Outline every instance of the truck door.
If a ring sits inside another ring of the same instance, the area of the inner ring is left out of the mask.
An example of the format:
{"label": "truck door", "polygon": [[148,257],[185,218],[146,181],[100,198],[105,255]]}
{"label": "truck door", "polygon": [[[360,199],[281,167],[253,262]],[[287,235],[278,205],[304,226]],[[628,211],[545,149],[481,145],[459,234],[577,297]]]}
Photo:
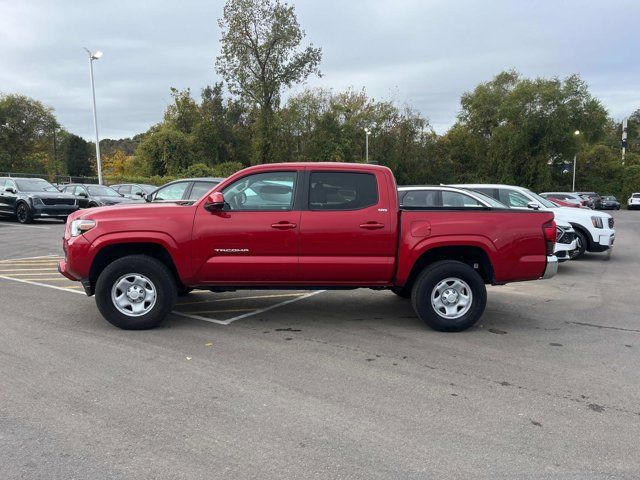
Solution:
{"label": "truck door", "polygon": [[388,211],[389,202],[387,188],[379,188],[386,185],[386,180],[381,172],[360,172],[317,170],[312,167],[308,175],[306,208],[302,211],[300,233],[300,273],[302,282],[310,284],[348,284],[373,285],[388,283],[393,277],[397,244],[396,232],[392,230],[392,216],[398,213]]}
{"label": "truck door", "polygon": [[224,188],[225,208],[219,211],[209,212],[201,204],[195,216],[193,231],[193,266],[197,281],[202,283],[236,285],[270,283],[292,284],[298,280],[298,255],[300,212],[296,199],[299,171],[269,171],[244,176]]}

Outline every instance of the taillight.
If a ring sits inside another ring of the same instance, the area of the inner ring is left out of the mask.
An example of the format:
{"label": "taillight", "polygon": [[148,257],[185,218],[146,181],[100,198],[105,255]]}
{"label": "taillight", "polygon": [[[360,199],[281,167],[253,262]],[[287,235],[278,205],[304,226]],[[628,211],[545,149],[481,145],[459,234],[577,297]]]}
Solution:
{"label": "taillight", "polygon": [[557,236],[557,227],[556,222],[553,220],[548,222],[543,225],[543,233],[545,238],[546,244],[546,253],[548,256],[553,255],[554,250]]}

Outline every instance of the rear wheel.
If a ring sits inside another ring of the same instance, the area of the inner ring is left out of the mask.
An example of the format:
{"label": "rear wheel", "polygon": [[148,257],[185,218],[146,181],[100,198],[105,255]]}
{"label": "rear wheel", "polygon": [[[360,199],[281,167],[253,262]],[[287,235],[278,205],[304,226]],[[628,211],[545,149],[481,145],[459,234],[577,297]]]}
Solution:
{"label": "rear wheel", "polygon": [[576,237],[576,249],[571,252],[570,255],[571,260],[575,260],[581,257],[585,253],[587,245],[588,245],[588,241],[585,235],[581,231],[577,230],[575,231]]}
{"label": "rear wheel", "polygon": [[458,261],[447,260],[434,263],[423,270],[414,284],[412,292],[412,302],[414,309],[420,318],[429,326],[435,330],[446,332],[453,332],[462,331],[474,325],[483,314],[486,304],[486,289],[483,280],[475,270],[466,264]]}
{"label": "rear wheel", "polygon": [[24,224],[31,223],[33,220],[30,208],[26,203],[22,202],[17,205],[16,210],[16,218],[19,223]]}
{"label": "rear wheel", "polygon": [[97,306],[104,318],[116,327],[129,330],[137,330],[155,328],[162,322],[172,309],[176,300],[176,283],[169,269],[162,263],[156,259],[145,255],[131,255],[119,259],[108,265],[101,273],[96,284],[95,294]]}

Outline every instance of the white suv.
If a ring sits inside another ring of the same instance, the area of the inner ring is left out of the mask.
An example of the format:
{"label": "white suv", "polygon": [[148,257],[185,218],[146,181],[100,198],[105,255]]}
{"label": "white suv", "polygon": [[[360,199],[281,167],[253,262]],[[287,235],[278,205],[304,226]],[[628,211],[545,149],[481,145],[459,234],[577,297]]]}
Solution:
{"label": "white suv", "polygon": [[631,210],[636,209],[640,209],[640,193],[632,193],[629,199],[628,200],[628,209]]}
{"label": "white suv", "polygon": [[502,202],[511,208],[528,209],[541,209],[554,212],[556,221],[564,221],[570,223],[576,231],[577,247],[572,259],[580,257],[585,251],[594,252],[603,252],[612,248],[615,240],[614,220],[612,216],[603,212],[566,207],[560,207],[552,202],[523,187],[495,184],[465,184],[455,186],[483,193]]}

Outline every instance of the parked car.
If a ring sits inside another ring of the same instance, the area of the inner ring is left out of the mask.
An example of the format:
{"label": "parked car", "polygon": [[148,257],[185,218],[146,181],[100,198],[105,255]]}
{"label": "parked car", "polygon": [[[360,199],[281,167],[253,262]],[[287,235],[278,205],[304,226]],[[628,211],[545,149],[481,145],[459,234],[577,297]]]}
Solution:
{"label": "parked car", "polygon": [[629,199],[628,200],[628,208],[629,210],[640,209],[640,193],[632,193]]}
{"label": "parked car", "polygon": [[589,200],[584,199],[578,195],[574,193],[562,192],[544,192],[539,194],[540,196],[560,205],[561,206],[569,206],[579,208],[589,208],[588,204],[590,203]]}
{"label": "parked car", "polygon": [[157,202],[194,201],[199,199],[224,179],[222,178],[192,178],[176,180],[168,183],[158,188],[146,196],[147,201],[156,203]]}
{"label": "parked car", "polygon": [[620,208],[620,202],[614,197],[616,196],[608,195],[604,195],[602,198],[601,209],[606,210],[610,209],[613,210],[619,210]]}
{"label": "parked car", "polygon": [[614,219],[607,213],[583,209],[559,207],[552,202],[523,187],[506,185],[476,184],[455,185],[455,186],[480,192],[492,197],[513,208],[526,210],[531,209],[535,210],[539,209],[549,211],[554,213],[556,220],[561,220],[569,223],[574,228],[577,242],[576,250],[571,259],[577,259],[586,252],[603,252],[612,249],[615,239]]}
{"label": "parked car", "polygon": [[602,209],[602,197],[598,193],[594,192],[575,192],[582,198],[588,202],[588,206],[593,209]]}
{"label": "parked car", "polygon": [[57,188],[42,178],[32,178],[0,177],[0,215],[14,217],[21,223],[29,223],[36,218],[47,218],[51,217],[66,220],[67,216],[76,211],[78,207],[75,197],[59,192]]}
{"label": "parked car", "polygon": [[80,281],[89,296],[95,293],[98,309],[109,322],[123,329],[155,328],[173,308],[179,288],[239,289],[244,288],[356,288],[391,289],[402,297],[410,296],[417,315],[431,327],[443,331],[462,331],[478,321],[486,306],[486,285],[549,278],[557,272],[557,259],[553,254],[557,234],[552,212],[475,208],[433,210],[420,207],[399,207],[395,180],[390,169],[378,165],[329,163],[264,164],[241,170],[217,185],[212,192],[197,201],[123,206],[113,209],[95,209],[76,213],[68,222],[64,237],[65,258],[59,264],[59,271],[72,280]]}
{"label": "parked car", "polygon": [[[446,186],[403,186],[398,188],[398,196],[401,207],[418,207],[426,209],[506,209],[510,208],[493,198],[478,192],[464,189]],[[569,260],[576,255],[577,242],[574,229],[569,223],[556,219],[557,229],[557,237],[554,252],[560,263]]]}
{"label": "parked car", "polygon": [[67,184],[63,191],[70,194],[74,195],[80,208],[89,208],[112,205],[123,203],[131,203],[135,201],[126,198],[111,188],[103,185],[93,184]]}
{"label": "parked car", "polygon": [[111,187],[117,192],[127,198],[138,200],[144,199],[159,187],[151,185],[145,184],[128,184],[121,184],[111,185]]}

